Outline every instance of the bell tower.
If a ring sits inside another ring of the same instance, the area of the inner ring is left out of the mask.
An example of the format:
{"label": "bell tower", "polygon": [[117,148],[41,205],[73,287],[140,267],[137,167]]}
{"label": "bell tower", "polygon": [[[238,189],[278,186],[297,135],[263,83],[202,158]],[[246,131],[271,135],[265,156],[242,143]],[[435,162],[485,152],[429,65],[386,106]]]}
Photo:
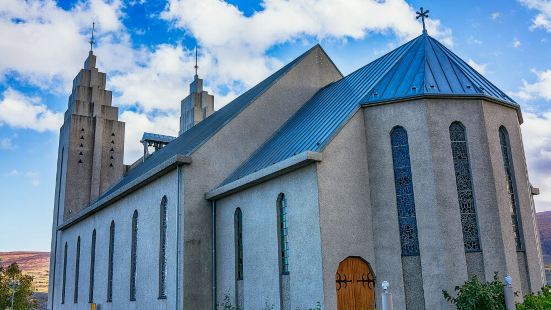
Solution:
{"label": "bell tower", "polygon": [[125,124],[118,120],[118,108],[112,106],[112,92],[105,89],[106,83],[106,74],[97,70],[96,65],[96,57],[91,49],[83,67],[73,81],[73,86],[63,124],[60,131],[57,181],[56,185],[56,200],[59,225],[64,220],[70,219],[95,200],[116,181],[122,177],[124,169],[123,160]]}
{"label": "bell tower", "polygon": [[194,80],[190,85],[190,94],[181,101],[181,108],[180,127],[179,136],[183,133],[212,114],[214,111],[214,96],[209,94],[207,91],[203,90],[203,79],[198,78],[197,52],[196,48],[195,55],[195,73]]}

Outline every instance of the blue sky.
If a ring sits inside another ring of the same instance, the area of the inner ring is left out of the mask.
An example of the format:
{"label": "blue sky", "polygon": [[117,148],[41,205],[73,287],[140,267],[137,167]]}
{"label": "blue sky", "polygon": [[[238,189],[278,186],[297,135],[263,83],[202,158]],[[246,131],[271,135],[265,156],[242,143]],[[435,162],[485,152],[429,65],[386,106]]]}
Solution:
{"label": "blue sky", "polygon": [[140,154],[139,138],[144,130],[174,135],[178,132],[179,102],[186,94],[193,72],[193,48],[199,46],[199,73],[205,80],[218,108],[319,41],[345,75],[421,33],[421,28],[413,12],[421,6],[430,9],[429,33],[444,43],[522,105],[525,121],[522,127],[531,181],[543,190],[536,200],[537,210],[551,210],[551,0],[434,1],[312,0],[227,1],[207,0],[134,0],[38,1],[1,0],[0,5],[0,150],[0,251],[17,250],[49,250],[54,195],[58,133],[73,78],[78,72],[87,55],[91,21],[97,24],[97,43],[94,49],[100,70],[108,73],[108,88],[114,91],[113,103],[120,107],[120,118],[127,123],[125,163],[132,163]]}

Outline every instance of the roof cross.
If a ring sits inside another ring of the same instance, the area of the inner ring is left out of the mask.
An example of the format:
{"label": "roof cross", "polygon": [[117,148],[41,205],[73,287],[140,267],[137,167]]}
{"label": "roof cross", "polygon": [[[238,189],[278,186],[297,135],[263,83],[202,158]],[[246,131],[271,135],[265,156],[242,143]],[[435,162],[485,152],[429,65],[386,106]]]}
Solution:
{"label": "roof cross", "polygon": [[427,33],[425,22],[425,18],[429,18],[429,14],[428,16],[429,10],[424,10],[422,6],[419,11],[416,12],[417,15],[416,18],[417,19],[421,18],[423,26],[423,33]]}
{"label": "roof cross", "polygon": [[93,44],[95,43],[94,40],[94,34],[95,26],[95,22],[93,22],[91,37],[91,40],[89,41],[90,45],[90,51],[93,51]]}

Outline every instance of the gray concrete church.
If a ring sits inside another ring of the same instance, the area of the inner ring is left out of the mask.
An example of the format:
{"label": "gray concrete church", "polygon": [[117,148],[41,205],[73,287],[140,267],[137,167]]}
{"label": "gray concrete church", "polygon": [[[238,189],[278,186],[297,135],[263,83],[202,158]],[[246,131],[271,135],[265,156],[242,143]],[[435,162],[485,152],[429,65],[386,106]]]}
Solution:
{"label": "gray concrete church", "polygon": [[144,156],[132,165],[123,165],[125,124],[118,120],[118,109],[112,105],[112,93],[106,89],[106,74],[97,70],[92,50],[74,81],[60,135],[52,237],[49,308],[58,309],[167,309],[205,310],[227,298],[233,305],[246,310],[264,309],[266,304],[285,310],[313,307],[318,301],[324,309],[380,309],[381,282],[389,281],[396,309],[451,309],[441,293],[475,276],[484,280],[512,275],[514,290],[523,294],[540,289],[544,282],[541,254],[532,196],[539,192],[529,182],[521,134],[522,115],[518,104],[435,39],[425,33],[345,77],[318,44],[216,112],[213,97],[203,89],[203,81],[196,75],[181,105],[181,126],[178,138],[144,132]]}

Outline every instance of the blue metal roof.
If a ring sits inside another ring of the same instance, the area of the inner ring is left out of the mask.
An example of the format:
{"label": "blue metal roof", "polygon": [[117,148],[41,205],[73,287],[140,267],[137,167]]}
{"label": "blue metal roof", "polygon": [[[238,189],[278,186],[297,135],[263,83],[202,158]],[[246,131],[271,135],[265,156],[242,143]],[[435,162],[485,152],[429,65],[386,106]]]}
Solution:
{"label": "blue metal roof", "polygon": [[206,141],[222,128],[272,85],[319,45],[316,45],[276,72],[217,111],[173,140],[163,148],[155,152],[142,163],[131,170],[117,183],[100,196],[98,200],[114,192],[123,186],[129,183],[177,154],[186,155],[190,155]]}
{"label": "blue metal roof", "polygon": [[168,143],[176,139],[176,137],[158,134],[152,133],[144,132],[142,138],[140,142],[147,141],[154,141],[159,142]]}
{"label": "blue metal roof", "polygon": [[231,174],[221,185],[227,184],[240,178],[305,151],[321,151],[345,123],[359,108],[361,104],[372,104],[426,94],[441,95],[483,96],[516,106],[515,102],[445,47],[430,36],[423,34],[336,82],[323,88],[301,108],[262,146],[242,165]]}
{"label": "blue metal roof", "polygon": [[388,101],[400,100],[416,96],[431,95],[462,96],[483,96],[500,101],[507,104],[516,105],[515,101],[500,90],[456,55],[435,39],[424,34],[414,40],[409,50],[396,64],[372,89],[360,102],[364,104],[378,103]]}

